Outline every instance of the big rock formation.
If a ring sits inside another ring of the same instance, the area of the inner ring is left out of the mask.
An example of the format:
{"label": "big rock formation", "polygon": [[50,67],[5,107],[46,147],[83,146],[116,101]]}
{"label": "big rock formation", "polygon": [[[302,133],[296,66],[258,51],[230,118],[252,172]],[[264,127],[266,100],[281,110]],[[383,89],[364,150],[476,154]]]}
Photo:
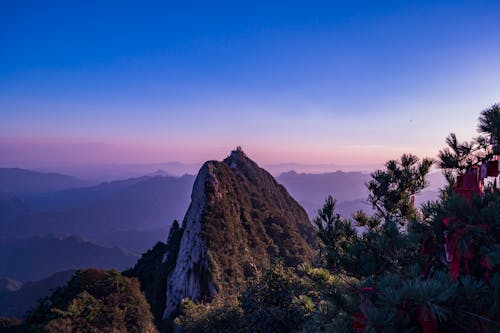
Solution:
{"label": "big rock formation", "polygon": [[168,272],[166,305],[163,318],[170,318],[177,313],[182,299],[209,300],[219,292],[230,292],[239,286],[244,285],[248,278],[255,276],[275,258],[280,257],[290,267],[313,257],[314,231],[304,210],[272,176],[245,155],[241,149],[237,147],[223,162],[209,161],[202,166],[195,181],[191,197],[192,201],[185,216],[180,229],[175,231],[178,244],[172,247],[176,252],[170,251],[167,255],[173,268]]}

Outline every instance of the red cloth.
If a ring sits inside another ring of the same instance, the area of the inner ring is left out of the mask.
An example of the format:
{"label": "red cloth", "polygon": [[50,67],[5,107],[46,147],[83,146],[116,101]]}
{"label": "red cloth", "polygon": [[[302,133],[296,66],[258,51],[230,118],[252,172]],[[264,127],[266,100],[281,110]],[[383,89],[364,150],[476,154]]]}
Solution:
{"label": "red cloth", "polygon": [[492,266],[488,261],[486,257],[487,256],[483,256],[480,261],[480,265],[484,268],[485,268],[484,276],[486,281],[489,281],[489,271],[492,270]]}
{"label": "red cloth", "polygon": [[[477,248],[474,247],[473,240],[477,238],[473,236],[468,242],[466,248],[460,251],[457,244],[462,240],[464,235],[472,232],[469,228],[476,228],[487,234],[489,228],[488,224],[468,225],[463,226],[463,222],[458,221],[454,218],[444,217],[443,222],[447,229],[458,222],[457,229],[448,237],[450,231],[446,230],[444,233],[444,245],[447,262],[448,260],[451,279],[455,281],[458,280],[462,263],[462,257],[464,260],[464,269],[467,274],[471,274],[471,264],[476,257],[477,253]],[[487,282],[489,278],[489,272],[493,268],[484,255],[480,260],[480,265],[484,270],[484,277]],[[426,276],[428,268],[425,256],[424,257],[424,277]],[[423,255],[427,252],[426,244],[424,243],[421,250]],[[462,190],[461,193],[465,193],[467,192]],[[477,272],[472,272],[472,274],[477,274]]]}
{"label": "red cloth", "polygon": [[478,186],[478,169],[476,168],[472,168],[466,172],[463,177],[463,184],[462,188],[466,190],[470,190],[475,191]]}
{"label": "red cloth", "polygon": [[475,257],[473,248],[470,240],[469,243],[467,247],[467,249],[464,256],[465,260],[465,269],[468,275],[469,273],[470,275],[470,263],[474,258]]}
{"label": "red cloth", "polygon": [[[471,240],[467,243],[467,247],[464,251],[460,251],[458,247],[458,243],[468,231],[467,228],[460,228],[454,232],[449,243],[445,247],[447,246],[449,252],[452,256],[449,268],[450,268],[450,273],[452,280],[456,281],[460,274],[460,270],[462,263],[462,258],[464,258],[464,267],[467,274],[471,273],[470,270],[470,264],[476,257],[477,252],[476,251]],[[483,256],[480,261],[480,265],[486,269],[485,275],[485,279],[488,280],[488,272],[492,267],[487,261],[485,257]],[[484,232],[488,232],[488,225],[484,224],[474,226],[480,229]],[[445,235],[445,241],[447,244],[447,238]]]}
{"label": "red cloth", "polygon": [[424,259],[423,272],[423,276],[425,280],[428,276],[429,266],[427,259]]}
{"label": "red cloth", "polygon": [[353,317],[353,332],[356,333],[363,333],[367,326],[367,319],[365,315],[362,312],[358,311],[360,312],[356,312]]}
{"label": "red cloth", "polygon": [[[422,243],[421,252],[423,256],[424,260],[423,267],[423,278],[427,278],[429,270],[429,258],[434,252],[434,248],[432,240],[427,240]],[[445,220],[447,219],[446,217]]]}
{"label": "red cloth", "polygon": [[423,333],[438,333],[438,324],[436,319],[430,310],[426,309],[422,310],[418,310],[417,314],[418,320],[419,322]]}
{"label": "red cloth", "polygon": [[461,257],[460,255],[455,255],[455,253],[454,252],[452,260],[450,264],[450,274],[453,281],[457,281],[459,276],[460,271]]}
{"label": "red cloth", "polygon": [[460,273],[460,268],[462,259],[462,255],[458,248],[458,242],[463,235],[465,231],[463,228],[456,231],[451,237],[449,246],[449,250],[452,255],[452,259],[450,263],[450,273],[452,280],[457,281]]}
{"label": "red cloth", "polygon": [[473,190],[469,190],[461,188],[456,191],[456,192],[466,199],[469,204],[471,203],[472,195]]}
{"label": "red cloth", "polygon": [[463,177],[464,179],[463,175],[458,175],[456,181],[455,187],[458,188],[462,188],[463,186]]}
{"label": "red cloth", "polygon": [[488,161],[487,164],[487,176],[490,177],[497,177],[498,175],[499,162],[496,160],[492,161]]}
{"label": "red cloth", "polygon": [[[464,190],[471,191],[475,193],[481,194],[482,192],[481,182],[479,180],[479,168],[477,167],[472,167],[471,169],[467,171],[464,175],[463,185],[461,189]],[[457,189],[460,190],[460,188]]]}

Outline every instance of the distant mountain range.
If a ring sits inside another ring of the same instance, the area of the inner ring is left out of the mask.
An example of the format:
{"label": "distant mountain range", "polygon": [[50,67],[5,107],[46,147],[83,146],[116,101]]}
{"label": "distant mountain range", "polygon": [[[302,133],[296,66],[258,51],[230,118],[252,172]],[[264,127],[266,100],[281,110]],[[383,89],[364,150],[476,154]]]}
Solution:
{"label": "distant mountain range", "polygon": [[[120,246],[140,254],[157,241],[164,239],[173,220],[181,218],[189,203],[189,196],[195,176],[169,177],[156,174],[154,175],[110,182],[92,186],[40,193],[10,191],[11,195],[6,195],[0,199],[0,231],[3,237],[22,237],[52,234],[76,234],[108,246]],[[43,178],[44,174],[28,171],[24,171],[28,178]],[[4,173],[6,169],[0,169],[0,174]],[[16,187],[12,184],[9,188]]]}
{"label": "distant mountain range", "polygon": [[42,173],[16,168],[0,168],[0,198],[14,196],[23,196],[58,191],[73,188],[88,186],[92,184],[91,182],[82,180],[75,177],[54,173]]}
{"label": "distant mountain range", "polygon": [[112,181],[120,179],[139,178],[145,175],[150,175],[160,171],[165,176],[171,176],[178,177],[187,174],[196,174],[201,166],[201,163],[164,162],[166,163],[147,163],[113,164],[91,165],[62,166],[56,167],[47,167],[40,170],[45,171],[57,172],[65,174],[73,175],[82,179],[94,180],[95,182]]}
{"label": "distant mountain range", "polygon": [[[277,180],[286,187],[291,194],[306,210],[311,219],[315,217],[319,208],[321,208],[327,196],[332,195],[337,201],[337,213],[344,217],[350,217],[356,210],[362,210],[368,213],[373,213],[372,207],[367,203],[368,191],[365,184],[370,178],[370,174],[359,172],[347,172],[339,171],[328,173],[313,174],[307,173],[298,173],[294,171],[290,171],[277,176]],[[425,201],[437,199],[438,189],[443,186],[445,182],[443,177],[440,172],[434,172],[428,175],[428,179],[430,186],[416,196],[416,204],[419,205]]]}
{"label": "distant mountain range", "polygon": [[60,237],[50,236],[19,238],[0,238],[0,276],[9,277],[19,281],[29,281],[41,279],[61,270],[93,267],[100,268],[109,268],[124,269],[134,265],[139,256],[117,247],[104,247],[75,236]]}
{"label": "distant mountain range", "polygon": [[[58,272],[38,281],[28,282],[23,284],[18,281],[14,282],[18,285],[17,289],[2,293],[0,293],[0,317],[13,317],[22,318],[27,311],[36,305],[38,300],[49,295],[51,291],[55,288],[65,284],[71,277],[74,274],[75,270],[67,270]],[[7,280],[14,281],[13,279],[0,279],[0,283],[4,282]],[[3,287],[0,284],[0,289]]]}
{"label": "distant mountain range", "polygon": [[[164,175],[173,176],[181,176],[185,174],[196,174],[203,163],[164,162],[162,163],[147,163],[111,164],[89,165],[61,166],[46,167],[38,170],[46,172],[54,172],[72,175],[80,178],[99,182],[106,181],[111,181],[119,179],[135,178],[154,173],[159,169]],[[357,171],[368,173],[376,169],[383,167],[383,163],[364,165],[342,165],[330,163],[319,164],[305,163],[276,163],[272,164],[263,164],[263,167],[274,176],[293,170],[300,173],[331,173],[341,169],[346,172]]]}
{"label": "distant mountain range", "polygon": [[22,286],[22,282],[13,279],[8,277],[0,277],[0,297],[5,294],[13,292],[19,290]]}
{"label": "distant mountain range", "polygon": [[355,211],[361,209],[367,212],[371,212],[371,207],[365,203],[368,193],[365,184],[370,178],[369,174],[358,172],[346,172],[340,171],[329,173],[316,174],[298,173],[293,171],[282,174],[277,178],[279,182],[285,186],[291,194],[306,210],[311,218],[315,216],[318,210],[323,204],[328,195],[332,195],[337,201],[337,209],[339,214],[346,217],[350,216]]}

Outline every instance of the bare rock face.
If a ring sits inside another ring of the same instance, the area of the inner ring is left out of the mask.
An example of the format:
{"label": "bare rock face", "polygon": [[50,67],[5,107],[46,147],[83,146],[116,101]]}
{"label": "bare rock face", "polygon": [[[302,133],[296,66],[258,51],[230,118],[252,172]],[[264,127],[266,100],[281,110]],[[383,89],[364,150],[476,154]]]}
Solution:
{"label": "bare rock face", "polygon": [[270,263],[273,258],[281,257],[288,266],[295,266],[313,256],[314,231],[305,211],[271,175],[251,160],[239,148],[222,162],[214,161],[206,162],[200,170],[194,185],[191,197],[192,201],[184,218],[181,229],[182,233],[174,268],[169,272],[167,280],[166,305],[163,318],[171,318],[178,313],[180,303],[185,298],[196,300],[209,300],[221,291],[229,292],[245,284],[249,277],[255,276]]}
{"label": "bare rock face", "polygon": [[208,161],[203,166],[199,172],[193,188],[192,197],[191,195],[192,202],[186,214],[183,224],[183,233],[177,258],[177,263],[167,282],[167,301],[164,316],[165,318],[176,311],[181,301],[185,298],[198,299],[208,292],[208,295],[213,296],[217,293],[214,286],[207,278],[206,273],[208,270],[207,246],[206,241],[201,237],[203,212],[206,204],[205,184],[211,178],[216,181],[210,173],[210,169],[214,168]]}

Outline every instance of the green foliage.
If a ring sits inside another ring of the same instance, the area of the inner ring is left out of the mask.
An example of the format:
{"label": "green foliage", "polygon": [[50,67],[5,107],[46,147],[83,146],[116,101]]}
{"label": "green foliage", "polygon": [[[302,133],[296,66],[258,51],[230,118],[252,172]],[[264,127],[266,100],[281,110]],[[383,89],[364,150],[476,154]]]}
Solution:
{"label": "green foliage", "polygon": [[485,152],[487,145],[485,141],[480,139],[469,142],[459,142],[455,134],[451,133],[446,139],[447,147],[439,151],[439,160],[440,158],[439,166],[443,169],[450,169],[462,172],[474,165],[476,165],[482,161],[485,157]]}
{"label": "green foliage", "polygon": [[4,317],[0,317],[0,333],[13,333],[20,332],[21,326],[22,323],[20,319],[16,318]]}
{"label": "green foliage", "polygon": [[494,151],[498,146],[493,145],[494,150],[491,147],[492,142],[496,144],[500,143],[500,104],[494,104],[493,106],[482,111],[479,118],[478,131],[481,135],[468,142],[459,142],[455,134],[451,133],[446,139],[447,148],[442,149],[439,153],[439,166],[445,170],[452,170],[456,172],[461,173],[472,166],[477,165],[481,162],[492,158]]}
{"label": "green foliage", "polygon": [[[441,191],[439,200],[427,203],[423,206],[421,215],[413,213],[404,217],[404,208],[395,214],[390,213],[393,207],[398,207],[400,198],[405,196],[407,205],[410,191],[405,194],[393,193],[406,188],[418,189],[425,185],[422,178],[405,177],[408,181],[398,188],[389,175],[399,173],[397,165],[390,161],[387,165],[388,171],[375,173],[369,185],[371,203],[381,203],[377,215],[385,221],[377,221],[361,213],[355,214],[354,220],[365,229],[362,234],[347,241],[340,229],[347,223],[334,213],[334,200],[328,198],[323,209],[319,211],[317,221],[322,221],[319,231],[319,237],[327,250],[323,255],[327,268],[338,277],[353,277],[356,281],[341,285],[335,290],[316,284],[320,293],[331,302],[330,325],[318,320],[311,326],[319,331],[352,332],[356,324],[358,330],[366,332],[422,332],[425,328],[437,332],[500,332],[499,294],[500,234],[500,194],[498,190],[490,189],[483,197],[475,196],[471,202],[451,191],[456,174],[475,164],[490,158],[492,154],[485,137],[476,138],[472,143],[459,144],[453,134],[447,140],[448,147],[440,153],[441,167],[446,168],[445,172],[449,185]],[[452,279],[445,253],[445,233],[456,241],[458,251],[453,254],[459,257],[459,280]],[[498,125],[487,127],[493,122],[491,112],[498,112],[498,105],[482,114],[488,126],[479,127],[484,132],[498,131]],[[447,228],[443,221],[445,216],[450,221]],[[399,228],[402,219],[407,228]],[[366,326],[358,325],[361,317]]]}
{"label": "green foliage", "polygon": [[166,246],[164,243],[158,242],[153,248],[149,250],[141,257],[133,268],[123,272],[124,276],[137,278],[140,282],[141,288],[145,295],[151,307],[152,312],[156,320],[161,319],[166,300],[166,281],[167,273],[162,260],[165,253]]}
{"label": "green foliage", "polygon": [[402,224],[416,217],[417,211],[413,204],[413,196],[421,191],[427,184],[425,178],[433,162],[431,159],[425,158],[421,161],[415,156],[410,154],[406,154],[401,157],[400,161],[391,160],[386,163],[386,170],[379,170],[371,174],[372,179],[366,184],[370,192],[368,200],[376,210],[379,217],[388,220],[397,220]]}
{"label": "green foliage", "polygon": [[[419,220],[412,221],[404,231],[390,220],[379,226],[370,227],[361,235],[348,241],[341,235],[337,235],[331,228],[319,228],[319,238],[326,243],[325,265],[339,282],[333,287],[324,284],[326,273],[316,274],[313,286],[329,305],[325,315],[316,308],[312,317],[314,322],[305,324],[313,331],[352,332],[354,315],[360,312],[366,319],[365,332],[421,332],[423,318],[434,319],[439,332],[500,332],[499,284],[498,267],[500,263],[500,248],[498,244],[500,225],[500,192],[487,194],[482,200],[478,197],[469,205],[463,198],[455,196],[436,204],[434,216],[427,221]],[[444,215],[464,222],[449,229],[450,235],[461,228],[466,230],[458,244],[474,250],[476,257],[470,263],[468,272],[462,266],[459,280],[455,282],[450,277],[448,265],[444,259],[443,220]],[[327,200],[323,209],[319,214],[318,220],[334,220],[326,225],[342,225],[341,219],[332,212],[332,200]],[[478,262],[482,255],[492,266],[488,282],[484,279],[485,270]],[[424,260],[430,272],[426,277],[423,272]],[[422,254],[424,242],[431,252]]]}
{"label": "green foliage", "polygon": [[166,300],[167,277],[175,266],[182,236],[183,230],[179,227],[179,223],[175,220],[170,229],[167,244],[159,242],[151,249],[141,256],[141,257],[133,268],[123,272],[124,276],[137,278],[140,282],[141,288],[145,295],[147,300],[151,307],[151,311],[154,317],[155,324],[160,328],[168,324],[163,321],[163,312],[165,308]]}
{"label": "green foliage", "polygon": [[[210,175],[218,181],[206,181],[204,185],[207,203],[204,208],[201,237],[205,240],[209,251],[209,266],[212,270],[206,274],[211,280],[218,291],[236,290],[269,266],[272,260],[281,258],[287,266],[293,267],[305,261],[311,260],[315,254],[312,248],[315,242],[314,230],[305,211],[272,176],[247,157],[241,150],[236,150],[223,162],[210,161],[205,165]],[[209,295],[208,289],[205,294]]]}
{"label": "green foliage", "polygon": [[248,287],[237,297],[229,295],[219,295],[215,300],[208,304],[196,304],[188,300],[183,302],[183,314],[175,321],[187,332],[289,332],[302,325],[315,306],[311,298],[306,295],[306,286],[292,268],[286,267],[279,262],[274,264],[258,278],[249,283]]}
{"label": "green foliage", "polygon": [[348,262],[352,261],[352,257],[353,253],[349,253],[349,250],[353,243],[356,243],[358,239],[357,233],[349,221],[344,220],[339,215],[335,213],[335,209],[336,201],[330,196],[328,196],[322,209],[318,210],[318,217],[313,220],[314,223],[318,231],[318,238],[321,242],[320,246],[321,252],[326,251],[329,266],[333,270],[339,271],[342,269],[351,266]]}
{"label": "green foliage", "polygon": [[392,220],[388,220],[384,223],[375,217],[369,217],[360,212],[355,214],[357,225],[364,228],[364,232],[360,234],[354,229],[351,221],[342,218],[334,213],[335,205],[335,200],[328,196],[322,209],[318,210],[318,217],[313,221],[318,229],[318,237],[322,243],[322,252],[325,264],[332,272],[344,274],[355,278],[372,277],[392,271],[402,271],[407,263],[418,261],[418,245],[410,239],[408,234],[400,232],[397,223]]}
{"label": "green foliage", "polygon": [[183,314],[175,320],[177,325],[181,326],[183,331],[195,333],[208,333],[215,332],[220,333],[245,332],[242,310],[237,299],[229,296],[225,297],[219,296],[209,303],[195,303],[187,299],[182,302]]}
{"label": "green foliage", "polygon": [[479,118],[478,131],[487,135],[491,135],[495,142],[500,144],[500,104],[494,104],[489,108],[482,111]]}
{"label": "green foliage", "polygon": [[107,271],[92,269],[77,271],[68,284],[55,290],[52,295],[42,300],[36,308],[28,315],[24,329],[28,331],[58,332],[156,332],[149,306],[144,296],[141,292],[137,280],[124,277],[118,272],[113,270]]}
{"label": "green foliage", "polygon": [[244,312],[247,325],[259,331],[278,332],[288,332],[299,325],[304,319],[301,303],[308,303],[306,298],[301,295],[303,291],[300,281],[293,269],[284,267],[281,263],[277,263],[264,273],[262,277],[250,284],[240,297],[241,305]]}

